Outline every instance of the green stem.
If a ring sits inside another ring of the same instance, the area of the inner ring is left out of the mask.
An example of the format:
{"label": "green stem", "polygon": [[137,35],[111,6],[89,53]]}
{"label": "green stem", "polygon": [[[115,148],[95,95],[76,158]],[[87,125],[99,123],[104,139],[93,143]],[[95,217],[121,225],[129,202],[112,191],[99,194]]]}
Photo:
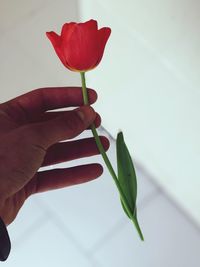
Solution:
{"label": "green stem", "polygon": [[135,218],[132,217],[131,219],[135,226],[140,237],[143,242],[144,240],[144,238],[141,230],[136,216]]}
{"label": "green stem", "polygon": [[[141,240],[144,240],[141,230],[137,221],[133,216],[131,209],[119,183],[118,179],[107,155],[101,142],[97,132],[94,124],[92,124],[91,127],[92,132],[96,142],[98,148],[110,173],[113,178],[115,183],[117,187],[121,198],[127,211],[127,212],[135,226],[140,236]],[[88,94],[86,86],[85,76],[85,72],[80,72],[81,76],[82,85],[82,89],[83,95],[84,105],[88,105],[89,103],[88,98]]]}

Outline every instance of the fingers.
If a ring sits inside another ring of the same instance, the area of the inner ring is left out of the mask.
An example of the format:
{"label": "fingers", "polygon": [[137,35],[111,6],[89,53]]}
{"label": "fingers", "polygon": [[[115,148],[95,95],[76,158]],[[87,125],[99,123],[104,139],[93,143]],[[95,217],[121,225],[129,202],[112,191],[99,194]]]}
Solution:
{"label": "fingers", "polygon": [[32,188],[28,185],[30,194],[31,194],[48,191],[49,190],[57,189],[66,187],[83,183],[93,180],[100,176],[103,172],[103,167],[99,164],[90,164],[88,165],[83,165],[75,167],[73,167],[65,169],[56,169],[49,171],[38,172],[37,176],[34,182],[30,183]]}
{"label": "fingers", "polygon": [[[86,157],[87,157],[99,154],[99,151],[95,142],[94,138],[87,138],[85,139],[73,141],[68,142],[58,143],[52,146],[48,149],[43,163],[42,166],[46,166],[63,162],[81,158]],[[104,148],[106,151],[109,147],[109,141],[106,137],[102,136],[100,138]]]}
{"label": "fingers", "polygon": [[82,132],[88,127],[90,126],[95,119],[96,115],[95,111],[89,106],[84,106],[80,108],[72,111],[65,112],[66,113],[51,120],[46,121],[46,122],[31,124],[24,126],[19,129],[21,137],[23,138],[35,146],[41,147],[45,149],[45,150],[52,145],[60,141],[73,138],[80,134]]}
{"label": "fingers", "polygon": [[[21,122],[25,122],[29,121],[39,114],[44,112],[48,110],[58,109],[59,108],[70,107],[74,106],[74,107],[83,105],[83,101],[82,90],[80,87],[53,87],[51,88],[45,88],[37,89],[25,94],[11,100],[2,104],[1,105],[1,109],[4,111],[17,121]],[[89,104],[92,104],[97,100],[97,95],[95,91],[91,89],[88,89]]]}
{"label": "fingers", "polygon": [[[36,118],[32,118],[34,119],[30,122],[32,123],[43,122],[48,120],[53,119],[61,115],[63,115],[67,112],[65,111],[61,111],[57,112],[46,112],[42,114],[41,114]],[[101,118],[99,114],[97,113],[96,112],[96,117],[94,123],[97,129],[100,126],[101,122]]]}

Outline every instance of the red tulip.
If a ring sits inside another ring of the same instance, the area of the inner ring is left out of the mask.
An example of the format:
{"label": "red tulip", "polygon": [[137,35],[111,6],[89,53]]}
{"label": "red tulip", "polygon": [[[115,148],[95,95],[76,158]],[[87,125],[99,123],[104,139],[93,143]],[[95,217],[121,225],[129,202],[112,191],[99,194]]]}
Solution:
{"label": "red tulip", "polygon": [[90,20],[84,23],[75,23],[73,22],[69,23],[65,23],[62,28],[61,34],[60,36],[52,31],[46,33],[54,48],[58,56],[64,65],[64,66],[73,71],[84,72],[92,69],[96,67],[101,61],[106,43],[111,33],[111,29],[107,27],[102,28],[98,30],[97,20]]}
{"label": "red tulip", "polygon": [[[47,32],[47,36],[50,40],[58,56],[64,65],[64,66],[73,71],[80,72],[82,85],[83,103],[85,105],[89,105],[88,92],[86,85],[85,72],[94,68],[99,64],[102,58],[105,47],[106,44],[111,32],[110,28],[105,27],[99,30],[98,29],[97,21],[91,20],[84,23],[75,23],[73,22],[64,24],[60,36],[54,32]],[[137,182],[135,171],[131,157],[127,147],[124,141],[122,131],[118,134],[116,143],[117,145],[117,161],[118,177],[115,172],[109,159],[107,156],[98,134],[94,122],[90,126],[97,146],[110,173],[114,180],[119,192],[122,205],[125,212],[129,219],[132,221],[136,228],[141,239],[144,240],[143,235],[138,222],[136,214],[136,204]]]}

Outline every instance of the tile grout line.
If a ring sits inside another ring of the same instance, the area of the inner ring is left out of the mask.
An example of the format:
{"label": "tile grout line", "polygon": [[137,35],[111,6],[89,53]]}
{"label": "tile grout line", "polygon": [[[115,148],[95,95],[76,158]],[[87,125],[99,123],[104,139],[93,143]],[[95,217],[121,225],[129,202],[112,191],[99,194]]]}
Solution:
{"label": "tile grout line", "polygon": [[[193,222],[187,215],[182,208],[177,205],[164,191],[158,188],[157,188],[142,200],[141,201],[138,205],[140,208],[140,210],[146,209],[146,208],[152,201],[156,200],[159,196],[163,196],[166,200],[170,202],[173,207],[176,208],[177,212],[181,214],[185,219],[187,222],[188,220],[192,227],[194,227],[197,231],[199,235],[200,233],[200,227]],[[104,235],[102,239],[97,242],[90,251],[90,253],[95,254],[99,249],[103,249],[102,248],[108,239],[110,240],[108,241],[112,240],[116,233],[117,232],[118,232],[129,223],[128,220],[124,221],[124,218],[117,222],[117,224],[116,224],[110,232],[108,232]]]}
{"label": "tile grout line", "polygon": [[139,208],[142,209],[147,206],[149,202],[147,201],[154,199],[159,196],[161,195],[175,208],[177,212],[183,216],[186,221],[188,221],[191,226],[192,227],[197,231],[200,236],[200,226],[187,212],[184,208],[180,206],[178,202],[173,199],[163,188],[158,186],[157,190],[155,190],[156,195],[152,195],[154,194],[154,192],[150,192],[152,193],[148,196],[146,196],[141,202],[143,203],[139,203],[139,206],[143,206]]}
{"label": "tile grout line", "polygon": [[177,211],[180,214],[184,217],[186,221],[188,221],[192,228],[193,227],[198,233],[199,236],[200,234],[200,226],[197,221],[195,221],[193,217],[177,202],[179,201],[177,201],[172,197],[171,197],[169,193],[168,193],[163,189],[161,189],[161,192],[164,198],[173,205],[173,206]]}
{"label": "tile grout line", "polygon": [[100,239],[96,242],[97,243],[93,245],[92,248],[89,249],[89,253],[92,255],[94,255],[96,252],[97,251],[103,247],[104,245],[108,240],[109,238],[109,241],[113,238],[116,232],[120,232],[120,230],[129,222],[124,220],[126,219],[123,217],[124,218],[120,217],[122,218],[115,224],[111,230],[107,231],[107,233]]}
{"label": "tile grout line", "polygon": [[[113,226],[112,230],[108,231],[107,232],[100,240],[99,239],[90,250],[91,255],[92,254],[96,253],[97,250],[101,249],[106,241],[112,239],[116,233],[117,232],[121,232],[119,231],[129,223],[132,223],[124,216]],[[142,200],[138,203],[138,208],[139,206],[141,211],[142,210],[146,208],[146,206],[150,204],[152,200],[153,200],[159,196],[161,192],[160,191],[155,189],[150,193]]]}
{"label": "tile grout line", "polygon": [[170,196],[170,193],[169,193],[163,188],[161,184],[159,184],[153,176],[149,174],[145,167],[141,164],[137,163],[135,164],[139,166],[138,167],[144,175],[144,179],[146,176],[157,188],[157,192],[161,194],[175,207],[177,211],[183,215],[186,220],[190,222],[190,223],[198,232],[200,235],[200,226],[186,210],[172,197],[174,196]]}
{"label": "tile grout line", "polygon": [[[35,233],[35,232],[49,221],[48,216],[47,218],[46,214],[43,214],[24,231],[20,236],[13,240],[14,241],[11,241],[13,246],[16,247],[16,251],[24,242],[25,241],[29,240]],[[11,239],[12,240],[12,236]]]}
{"label": "tile grout line", "polygon": [[93,266],[101,267],[98,261],[92,257],[84,247],[71,232],[65,225],[59,215],[48,206],[41,200],[37,201],[42,205],[46,212],[49,218],[56,228],[63,234],[64,234],[64,238],[71,241],[74,246],[89,262],[94,264]]}

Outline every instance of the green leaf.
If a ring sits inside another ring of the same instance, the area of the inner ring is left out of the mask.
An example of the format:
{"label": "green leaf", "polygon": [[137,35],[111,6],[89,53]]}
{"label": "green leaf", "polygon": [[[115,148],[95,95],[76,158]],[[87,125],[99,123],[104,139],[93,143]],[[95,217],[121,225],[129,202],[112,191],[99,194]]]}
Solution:
{"label": "green leaf", "polygon": [[[118,175],[118,179],[123,192],[126,197],[127,200],[133,216],[135,215],[136,208],[137,188],[137,182],[136,175],[133,163],[130,154],[124,141],[123,134],[124,133],[120,132],[117,137],[117,155]],[[124,204],[122,201],[122,205],[125,210],[126,214],[128,215],[125,206],[124,208]]]}
{"label": "green leaf", "polygon": [[131,219],[131,217],[129,215],[124,203],[123,204],[123,200],[121,198],[120,201],[121,199],[121,204],[123,208],[123,209],[127,216]]}
{"label": "green leaf", "polygon": [[[124,197],[120,196],[121,203],[125,213],[131,220],[134,224],[136,228],[141,239],[141,240],[145,240],[144,239],[142,232],[138,223],[137,216],[136,200],[137,196],[137,180],[133,162],[127,147],[124,141],[123,134],[124,133],[120,132],[118,134],[116,143],[117,147],[117,159],[118,175],[118,179],[121,189],[123,193]],[[129,215],[131,214],[132,216]]]}

